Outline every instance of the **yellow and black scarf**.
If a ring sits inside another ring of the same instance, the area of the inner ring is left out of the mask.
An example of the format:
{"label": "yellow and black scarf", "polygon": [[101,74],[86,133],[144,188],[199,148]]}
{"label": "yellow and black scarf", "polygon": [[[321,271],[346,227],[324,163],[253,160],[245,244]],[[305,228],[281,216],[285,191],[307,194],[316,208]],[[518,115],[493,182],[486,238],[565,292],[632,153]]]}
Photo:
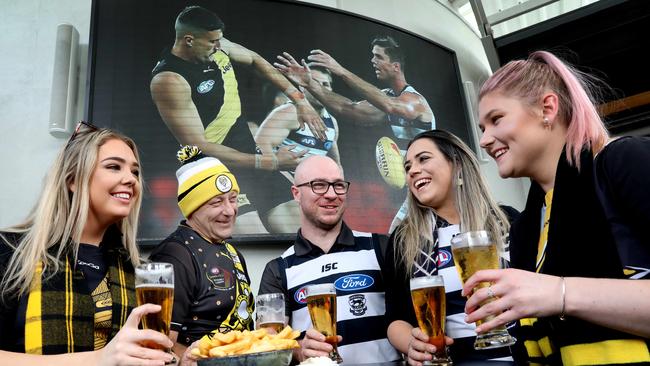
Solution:
{"label": "yellow and black scarf", "polygon": [[[42,264],[38,264],[27,300],[25,324],[24,352],[34,354],[55,354],[88,351],[94,350],[94,318],[95,306],[81,270],[72,267],[73,256],[68,254],[62,269],[53,278],[43,281]],[[130,312],[136,303],[134,285],[134,271],[126,251],[121,245],[120,241],[108,243],[103,244],[109,246],[106,251],[106,261],[108,265],[108,278],[112,300],[112,327],[109,339],[113,338],[125,322]]]}

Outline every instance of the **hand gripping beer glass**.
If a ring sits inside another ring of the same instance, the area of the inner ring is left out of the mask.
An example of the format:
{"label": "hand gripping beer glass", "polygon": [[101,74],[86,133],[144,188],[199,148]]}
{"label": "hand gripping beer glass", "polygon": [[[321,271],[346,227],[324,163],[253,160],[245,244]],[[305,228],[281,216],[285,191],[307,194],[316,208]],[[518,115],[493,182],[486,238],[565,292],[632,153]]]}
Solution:
{"label": "hand gripping beer glass", "polygon": [[261,294],[256,297],[256,318],[257,328],[273,328],[279,334],[285,326],[285,308],[284,295],[281,293],[270,293],[268,294]]}
{"label": "hand gripping beer glass", "polygon": [[[456,235],[451,240],[452,251],[455,265],[464,284],[474,273],[480,270],[493,269],[499,269],[500,265],[499,252],[496,244],[490,237],[487,231],[471,231]],[[473,347],[478,350],[495,348],[513,345],[517,340],[509,334],[505,326],[500,326],[482,334],[478,334]],[[489,282],[481,282],[474,290],[491,286]],[[477,325],[495,318],[491,315],[490,317],[477,321]],[[489,298],[480,305],[484,305],[495,300],[494,298]]]}
{"label": "hand gripping beer glass", "polygon": [[429,338],[428,342],[436,347],[436,351],[433,355],[433,359],[429,361],[422,361],[423,366],[434,365],[447,366],[453,364],[451,359],[447,354],[447,350],[444,331],[446,312],[446,298],[443,277],[436,275],[413,278],[410,281],[411,296],[418,324],[420,328]]}
{"label": "hand gripping beer glass", "polygon": [[[145,314],[141,319],[143,328],[157,331],[169,336],[174,294],[174,275],[172,263],[147,263],[139,265],[135,269],[136,298],[138,306],[148,303],[162,306],[160,312]],[[149,348],[166,349],[157,343],[149,342],[144,342],[143,345]]]}
{"label": "hand gripping beer glass", "polygon": [[336,290],[334,284],[329,283],[327,284],[317,284],[307,286],[306,291],[307,304],[313,327],[327,337],[325,341],[333,346],[333,350],[330,354],[330,358],[337,363],[342,363],[343,361],[337,350],[338,337],[336,332],[337,310]]}

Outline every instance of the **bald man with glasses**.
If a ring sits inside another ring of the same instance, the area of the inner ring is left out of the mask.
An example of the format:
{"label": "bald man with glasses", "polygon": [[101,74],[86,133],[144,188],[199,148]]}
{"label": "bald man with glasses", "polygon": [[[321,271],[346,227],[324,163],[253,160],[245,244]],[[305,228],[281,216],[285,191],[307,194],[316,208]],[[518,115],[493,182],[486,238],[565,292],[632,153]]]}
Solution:
{"label": "bald man with glasses", "polygon": [[294,185],[290,189],[300,208],[300,226],[295,243],[280,256],[267,264],[261,281],[259,294],[272,293],[284,293],[287,321],[293,328],[304,332],[300,348],[294,351],[294,359],[299,362],[309,357],[327,356],[333,347],[325,341],[325,336],[313,329],[306,304],[305,287],[312,284],[331,283],[335,285],[337,294],[337,332],[339,337],[338,350],[344,362],[357,364],[385,362],[397,360],[401,357],[386,338],[384,287],[381,270],[387,239],[385,235],[353,231],[343,222],[343,215],[347,206],[347,196],[350,183],[345,181],[341,167],[331,157],[313,156],[302,161],[296,169]]}

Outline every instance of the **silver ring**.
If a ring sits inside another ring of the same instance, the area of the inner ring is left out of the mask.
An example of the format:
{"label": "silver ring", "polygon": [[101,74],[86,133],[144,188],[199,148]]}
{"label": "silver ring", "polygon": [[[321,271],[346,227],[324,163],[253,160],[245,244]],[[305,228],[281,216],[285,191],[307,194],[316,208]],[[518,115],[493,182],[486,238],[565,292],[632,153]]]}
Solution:
{"label": "silver ring", "polygon": [[496,298],[496,296],[494,292],[491,287],[492,286],[488,286],[487,291],[488,298]]}

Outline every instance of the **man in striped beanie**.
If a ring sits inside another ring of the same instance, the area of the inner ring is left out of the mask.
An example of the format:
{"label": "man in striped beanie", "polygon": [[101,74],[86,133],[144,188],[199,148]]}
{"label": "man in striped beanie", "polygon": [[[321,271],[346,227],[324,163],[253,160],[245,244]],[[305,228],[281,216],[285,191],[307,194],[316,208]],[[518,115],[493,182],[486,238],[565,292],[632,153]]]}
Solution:
{"label": "man in striped beanie", "polygon": [[254,310],[253,295],[250,288],[250,279],[243,256],[227,240],[231,237],[237,213],[237,199],[239,188],[236,178],[220,160],[205,156],[196,146],[185,146],[176,155],[183,165],[176,172],[178,183],[178,205],[185,218],[174,232],[157,246],[149,257],[152,261],[172,263],[174,267],[175,287],[170,337],[175,343],[173,349],[176,354],[183,355],[188,345],[215,330],[224,333],[234,330],[253,330],[252,314]]}

